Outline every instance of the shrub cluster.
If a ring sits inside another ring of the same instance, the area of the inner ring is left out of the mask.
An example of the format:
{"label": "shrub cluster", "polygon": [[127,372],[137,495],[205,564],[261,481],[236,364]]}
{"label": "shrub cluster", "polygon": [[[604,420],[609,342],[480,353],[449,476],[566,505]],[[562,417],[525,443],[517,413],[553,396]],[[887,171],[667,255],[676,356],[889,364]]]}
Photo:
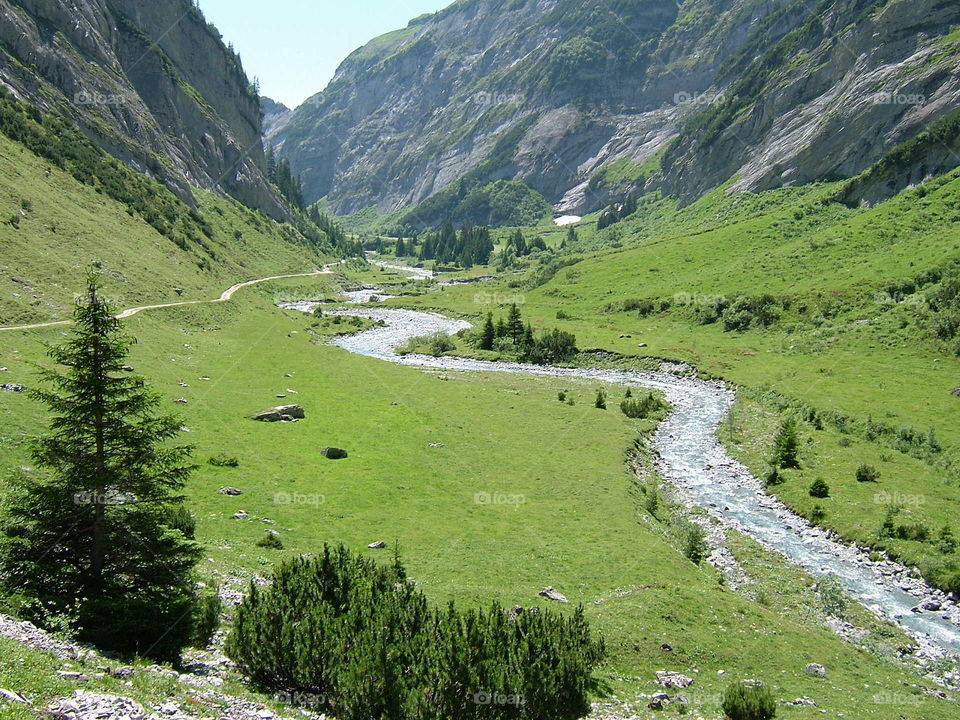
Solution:
{"label": "shrub cluster", "polygon": [[253,586],[235,614],[235,624],[226,644],[227,655],[262,689],[311,698],[316,709],[344,720],[447,720],[451,718],[507,718],[571,720],[587,713],[591,671],[606,656],[603,641],[592,636],[580,607],[569,618],[549,611],[505,611],[495,603],[487,610],[461,610],[452,605],[434,609],[408,578],[398,559],[386,566],[339,548],[326,547],[317,557],[289,559],[275,571],[270,587]]}
{"label": "shrub cluster", "polygon": [[645,419],[667,407],[665,402],[651,393],[649,393],[645,396],[640,398],[626,398],[620,404],[620,408],[623,414],[632,419]]}

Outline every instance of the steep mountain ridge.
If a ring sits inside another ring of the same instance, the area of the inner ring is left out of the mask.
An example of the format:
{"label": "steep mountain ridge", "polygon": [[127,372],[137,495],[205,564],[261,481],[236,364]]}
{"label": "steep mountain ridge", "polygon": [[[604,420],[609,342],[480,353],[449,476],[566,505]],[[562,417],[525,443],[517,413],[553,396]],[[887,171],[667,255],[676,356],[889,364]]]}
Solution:
{"label": "steep mountain ridge", "polygon": [[216,29],[209,25],[191,1],[153,2],[121,0],[0,0],[0,81],[8,90],[39,108],[66,118],[109,153],[166,184],[187,204],[195,203],[189,186],[219,190],[278,219],[289,218],[289,209],[265,178],[261,108],[255,88],[251,86],[235,53],[226,47]]}
{"label": "steep mountain ridge", "polygon": [[[895,144],[908,139],[960,105],[960,88],[956,80],[960,40],[949,28],[960,23],[960,5],[942,0],[826,0],[814,6],[804,0],[684,0],[680,2],[574,2],[570,0],[461,0],[446,9],[372,41],[346,59],[328,88],[299,107],[273,140],[303,178],[307,201],[325,198],[332,211],[345,214],[375,205],[380,212],[404,211],[407,225],[426,226],[448,218],[485,215],[490,197],[476,197],[496,181],[521,181],[561,212],[587,213],[623,197],[628,192],[661,190],[689,201],[734,177],[738,189],[762,190],[784,185],[853,176],[867,169]],[[906,169],[868,199],[883,199],[926,169]]]}

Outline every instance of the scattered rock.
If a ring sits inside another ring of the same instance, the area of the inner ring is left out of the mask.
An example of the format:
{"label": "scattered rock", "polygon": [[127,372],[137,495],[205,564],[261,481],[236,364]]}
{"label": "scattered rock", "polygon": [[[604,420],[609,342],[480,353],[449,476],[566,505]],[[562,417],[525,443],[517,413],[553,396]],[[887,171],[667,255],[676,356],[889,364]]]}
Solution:
{"label": "scattered rock", "polygon": [[132,366],[128,365],[122,365],[120,369],[125,372],[135,372],[135,370]]}
{"label": "scattered rock", "polygon": [[278,399],[282,399],[286,398],[286,395],[284,394],[277,394],[275,397]]}
{"label": "scattered rock", "polygon": [[231,516],[235,519],[247,519],[249,516],[247,512],[243,510],[241,510],[237,512]]}
{"label": "scattered rock", "polygon": [[568,599],[561,593],[555,590],[552,586],[548,586],[539,592],[538,595],[561,603],[568,603]]}
{"label": "scattered rock", "polygon": [[33,704],[27,699],[18,693],[1,688],[0,689],[0,698],[12,702],[29,705]]}
{"label": "scattered rock", "polygon": [[671,645],[667,643],[663,643],[660,647],[661,650],[667,652],[672,652],[673,649]]}
{"label": "scattered rock", "polygon": [[188,400],[185,398],[182,397],[178,398],[174,401],[175,403],[184,405],[188,404]]}
{"label": "scattered rock", "polygon": [[429,443],[429,447],[436,448],[446,447],[445,446],[445,444],[440,442],[432,442],[434,443]]}
{"label": "scattered rock", "polygon": [[367,545],[368,549],[383,549],[387,547],[387,543],[384,541],[376,541]]}
{"label": "scattered rock", "polygon": [[929,611],[939,611],[942,607],[940,602],[931,599],[921,604],[921,609]]}
{"label": "scattered rock", "polygon": [[218,493],[231,496],[237,496],[242,495],[243,491],[237,488],[233,487],[221,487]]}
{"label": "scattered rock", "polygon": [[827,669],[823,665],[816,663],[810,663],[804,668],[804,672],[809,675],[813,675],[823,677],[827,676]]}
{"label": "scattered rock", "polygon": [[646,343],[640,342],[642,343],[638,343],[637,347],[640,348],[642,348],[647,347],[647,343]]}
{"label": "scattered rock", "polygon": [[792,702],[793,705],[798,705],[811,706],[816,707],[817,703],[813,699],[806,697],[802,697],[798,698],[795,698]]}
{"label": "scattered rock", "polygon": [[656,671],[657,683],[663,687],[668,688],[686,689],[695,681],[691,678],[676,672],[668,671]]}
{"label": "scattered rock", "polygon": [[134,676],[136,671],[132,666],[122,666],[121,667],[113,668],[107,672],[113,677],[121,679],[128,679]]}
{"label": "scattered rock", "polygon": [[953,389],[951,393],[953,396],[960,397],[960,387],[956,387],[958,388]]}
{"label": "scattered rock", "polygon": [[285,405],[267,409],[255,414],[252,419],[263,422],[290,422],[306,418],[303,407],[299,405]]}
{"label": "scattered rock", "polygon": [[88,677],[81,672],[73,671],[68,671],[62,670],[57,672],[57,675],[62,678],[68,680],[72,680],[78,682],[88,682]]}
{"label": "scattered rock", "polygon": [[25,388],[23,385],[15,383],[9,383],[0,385],[0,390],[8,392],[20,393],[24,392]]}
{"label": "scattered rock", "polygon": [[514,616],[518,616],[524,612],[524,607],[517,605],[510,609],[510,614]]}
{"label": "scattered rock", "polygon": [[348,457],[348,451],[338,448],[330,447],[326,447],[321,450],[321,455],[329,459],[334,460],[344,459]]}

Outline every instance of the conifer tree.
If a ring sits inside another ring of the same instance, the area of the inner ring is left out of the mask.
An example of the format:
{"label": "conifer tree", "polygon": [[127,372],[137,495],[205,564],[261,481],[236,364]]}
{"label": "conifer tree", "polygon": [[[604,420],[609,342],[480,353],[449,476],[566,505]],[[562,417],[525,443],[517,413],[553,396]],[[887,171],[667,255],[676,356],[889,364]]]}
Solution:
{"label": "conifer tree", "polygon": [[191,636],[197,597],[192,571],[200,556],[180,491],[193,468],[189,463],[192,448],[174,444],[182,425],[176,418],[157,415],[158,397],[147,389],[143,379],[123,371],[132,339],[121,334],[120,325],[100,293],[97,275],[89,276],[85,294],[74,312],[75,331],[65,344],[49,348],[48,355],[65,370],[43,369],[41,378],[49,388],[30,393],[53,413],[48,432],[34,442],[33,459],[42,471],[18,477],[3,516],[0,570],[5,591],[27,598],[22,611],[32,620],[49,626],[67,619],[80,638],[107,649],[134,652],[163,660],[175,660]]}
{"label": "conifer tree", "polygon": [[795,421],[792,417],[788,417],[782,423],[779,431],[775,439],[774,456],[771,464],[779,468],[799,468],[798,454],[799,450],[799,439]]}
{"label": "conifer tree", "polygon": [[507,322],[507,333],[517,344],[521,343],[524,333],[524,327],[520,310],[516,304],[512,304],[508,313]]}
{"label": "conifer tree", "polygon": [[485,350],[493,350],[494,346],[495,335],[496,335],[492,317],[492,313],[488,313],[484,324],[482,338],[481,337],[480,349]]}

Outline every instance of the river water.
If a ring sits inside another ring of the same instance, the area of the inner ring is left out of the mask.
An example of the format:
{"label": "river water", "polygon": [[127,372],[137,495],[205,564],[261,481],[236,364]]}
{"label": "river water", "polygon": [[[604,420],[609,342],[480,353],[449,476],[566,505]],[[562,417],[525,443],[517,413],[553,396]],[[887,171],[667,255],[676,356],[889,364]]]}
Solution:
{"label": "river water", "polygon": [[[441,332],[452,334],[471,325],[434,313],[383,307],[332,309],[326,312],[355,315],[382,321],[386,326],[334,339],[333,343],[349,352],[397,364],[455,371],[501,372],[595,381],[662,390],[673,407],[671,413],[658,429],[652,441],[661,475],[692,505],[700,505],[727,526],[739,530],[814,575],[835,574],[853,597],[882,617],[894,621],[920,643],[923,654],[933,656],[960,653],[960,608],[900,565],[889,561],[872,561],[863,550],[840,543],[766,494],[760,482],[743,466],[730,457],[717,439],[717,432],[736,396],[724,384],[666,373],[619,370],[568,368],[494,362],[461,358],[395,354],[412,337]],[[316,303],[290,303],[283,307],[310,312]],[[943,605],[938,611],[919,610],[920,603],[933,600]],[[366,296],[356,292],[348,301],[363,302]]]}

